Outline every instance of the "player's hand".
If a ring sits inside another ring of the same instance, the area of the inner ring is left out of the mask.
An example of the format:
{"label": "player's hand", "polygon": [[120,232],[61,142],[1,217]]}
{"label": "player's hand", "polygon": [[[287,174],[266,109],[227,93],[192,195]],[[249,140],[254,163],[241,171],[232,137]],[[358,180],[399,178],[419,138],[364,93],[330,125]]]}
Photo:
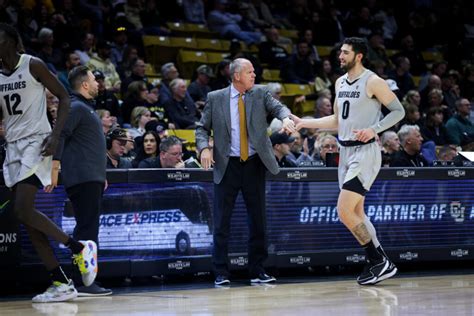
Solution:
{"label": "player's hand", "polygon": [[303,128],[304,128],[303,123],[304,120],[293,114],[290,114],[290,116],[295,125],[296,130],[298,131]]}
{"label": "player's hand", "polygon": [[53,135],[48,135],[44,140],[42,144],[42,149],[41,154],[45,157],[53,155],[55,153],[58,143],[58,139],[52,136]]}
{"label": "player's hand", "polygon": [[283,121],[282,131],[287,132],[285,133],[290,134],[296,131],[295,122],[294,124],[293,120],[289,118],[285,118]]}
{"label": "player's hand", "polygon": [[357,140],[365,143],[372,139],[373,138],[377,135],[373,129],[371,128],[367,128],[365,129],[357,130],[353,130],[354,135]]}
{"label": "player's hand", "polygon": [[206,148],[201,151],[200,159],[201,163],[201,164],[204,170],[206,170],[210,168],[215,162],[213,159],[213,153],[211,149],[207,148]]}

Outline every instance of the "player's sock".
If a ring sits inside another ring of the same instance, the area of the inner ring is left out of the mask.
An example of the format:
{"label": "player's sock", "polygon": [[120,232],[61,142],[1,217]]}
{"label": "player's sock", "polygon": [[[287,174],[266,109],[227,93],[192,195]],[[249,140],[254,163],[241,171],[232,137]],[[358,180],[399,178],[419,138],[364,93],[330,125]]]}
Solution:
{"label": "player's sock", "polygon": [[70,237],[69,238],[68,240],[65,244],[65,246],[69,248],[73,254],[78,254],[83,250],[84,246],[83,244],[77,241]]}
{"label": "player's sock", "polygon": [[384,258],[383,255],[378,252],[372,240],[366,244],[362,246],[366,252],[368,258],[370,262],[375,263],[377,263],[383,261]]}
{"label": "player's sock", "polygon": [[51,278],[53,282],[58,282],[66,284],[68,284],[69,280],[66,276],[61,267],[62,266],[57,266],[56,268],[50,271],[49,271]]}

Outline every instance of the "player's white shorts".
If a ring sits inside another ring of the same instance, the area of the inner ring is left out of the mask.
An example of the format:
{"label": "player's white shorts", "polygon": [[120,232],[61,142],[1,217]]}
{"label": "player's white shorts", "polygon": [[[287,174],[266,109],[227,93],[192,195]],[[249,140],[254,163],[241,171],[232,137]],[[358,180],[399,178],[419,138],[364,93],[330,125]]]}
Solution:
{"label": "player's white shorts", "polygon": [[6,151],[6,155],[3,167],[3,171],[6,187],[12,187],[17,183],[35,174],[44,186],[51,185],[52,156],[44,157],[41,154],[43,140],[50,134],[48,132],[47,134],[35,135],[17,140],[7,144]]}
{"label": "player's white shorts", "polygon": [[367,144],[358,146],[347,147],[341,146],[340,149],[340,156],[338,172],[339,187],[342,189],[342,185],[357,176],[364,188],[369,191],[379,172],[381,167],[381,148],[377,142]]}

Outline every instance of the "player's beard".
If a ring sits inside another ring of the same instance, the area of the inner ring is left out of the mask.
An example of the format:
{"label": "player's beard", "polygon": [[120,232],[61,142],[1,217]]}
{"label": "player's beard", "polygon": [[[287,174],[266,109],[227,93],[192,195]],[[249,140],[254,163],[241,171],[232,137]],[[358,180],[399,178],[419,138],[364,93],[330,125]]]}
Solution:
{"label": "player's beard", "polygon": [[353,61],[347,62],[344,66],[340,66],[347,72],[350,71],[356,64],[355,55],[352,60]]}

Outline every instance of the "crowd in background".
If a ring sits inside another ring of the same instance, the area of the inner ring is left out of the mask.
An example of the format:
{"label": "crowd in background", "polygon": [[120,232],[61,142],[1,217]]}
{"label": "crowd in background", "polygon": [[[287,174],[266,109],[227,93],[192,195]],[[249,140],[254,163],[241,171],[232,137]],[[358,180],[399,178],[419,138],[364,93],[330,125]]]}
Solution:
{"label": "crowd in background", "polygon": [[[177,137],[169,137],[167,130],[194,129],[205,104],[208,92],[230,85],[229,65],[233,58],[243,57],[249,59],[255,67],[258,82],[263,83],[262,74],[264,69],[279,69],[282,83],[306,84],[313,86],[314,93],[296,97],[289,107],[293,109],[300,102],[314,102],[314,117],[331,116],[334,97],[334,82],[344,72],[339,68],[338,55],[341,41],[348,36],[366,37],[369,47],[365,66],[384,78],[405,106],[406,116],[395,128],[380,135],[385,166],[430,166],[436,160],[451,161],[460,149],[471,150],[474,143],[474,129],[471,105],[474,101],[474,5],[468,1],[398,1],[396,8],[392,1],[370,0],[358,2],[351,1],[297,0],[276,1],[260,0],[237,1],[225,0],[177,0],[173,1],[141,0],[26,0],[22,1],[4,0],[0,2],[0,20],[12,24],[20,31],[26,52],[42,59],[69,90],[68,72],[77,65],[88,65],[100,86],[95,105],[103,124],[104,135],[108,137],[108,168],[155,167],[172,168],[197,167],[196,153],[186,150],[186,142]],[[232,40],[228,54],[215,68],[210,65],[199,65],[191,78],[181,78],[176,59],[156,66],[161,80],[150,80],[145,74],[148,61],[142,39],[143,35],[174,36],[167,22],[204,23],[218,38]],[[290,136],[272,135],[275,155],[281,167],[332,165],[328,160],[338,149],[336,131],[303,130]],[[54,124],[57,113],[58,99],[49,92],[47,96],[49,121]],[[424,61],[423,51],[439,53],[443,58],[434,62]],[[298,30],[297,41],[279,35],[281,29]],[[275,98],[280,98],[282,84],[272,82],[268,86]],[[318,55],[318,46],[332,46],[329,56]],[[242,50],[243,45],[258,48],[254,54]],[[278,122],[272,122],[271,132],[278,130]],[[397,52],[390,56],[389,49]]]}

